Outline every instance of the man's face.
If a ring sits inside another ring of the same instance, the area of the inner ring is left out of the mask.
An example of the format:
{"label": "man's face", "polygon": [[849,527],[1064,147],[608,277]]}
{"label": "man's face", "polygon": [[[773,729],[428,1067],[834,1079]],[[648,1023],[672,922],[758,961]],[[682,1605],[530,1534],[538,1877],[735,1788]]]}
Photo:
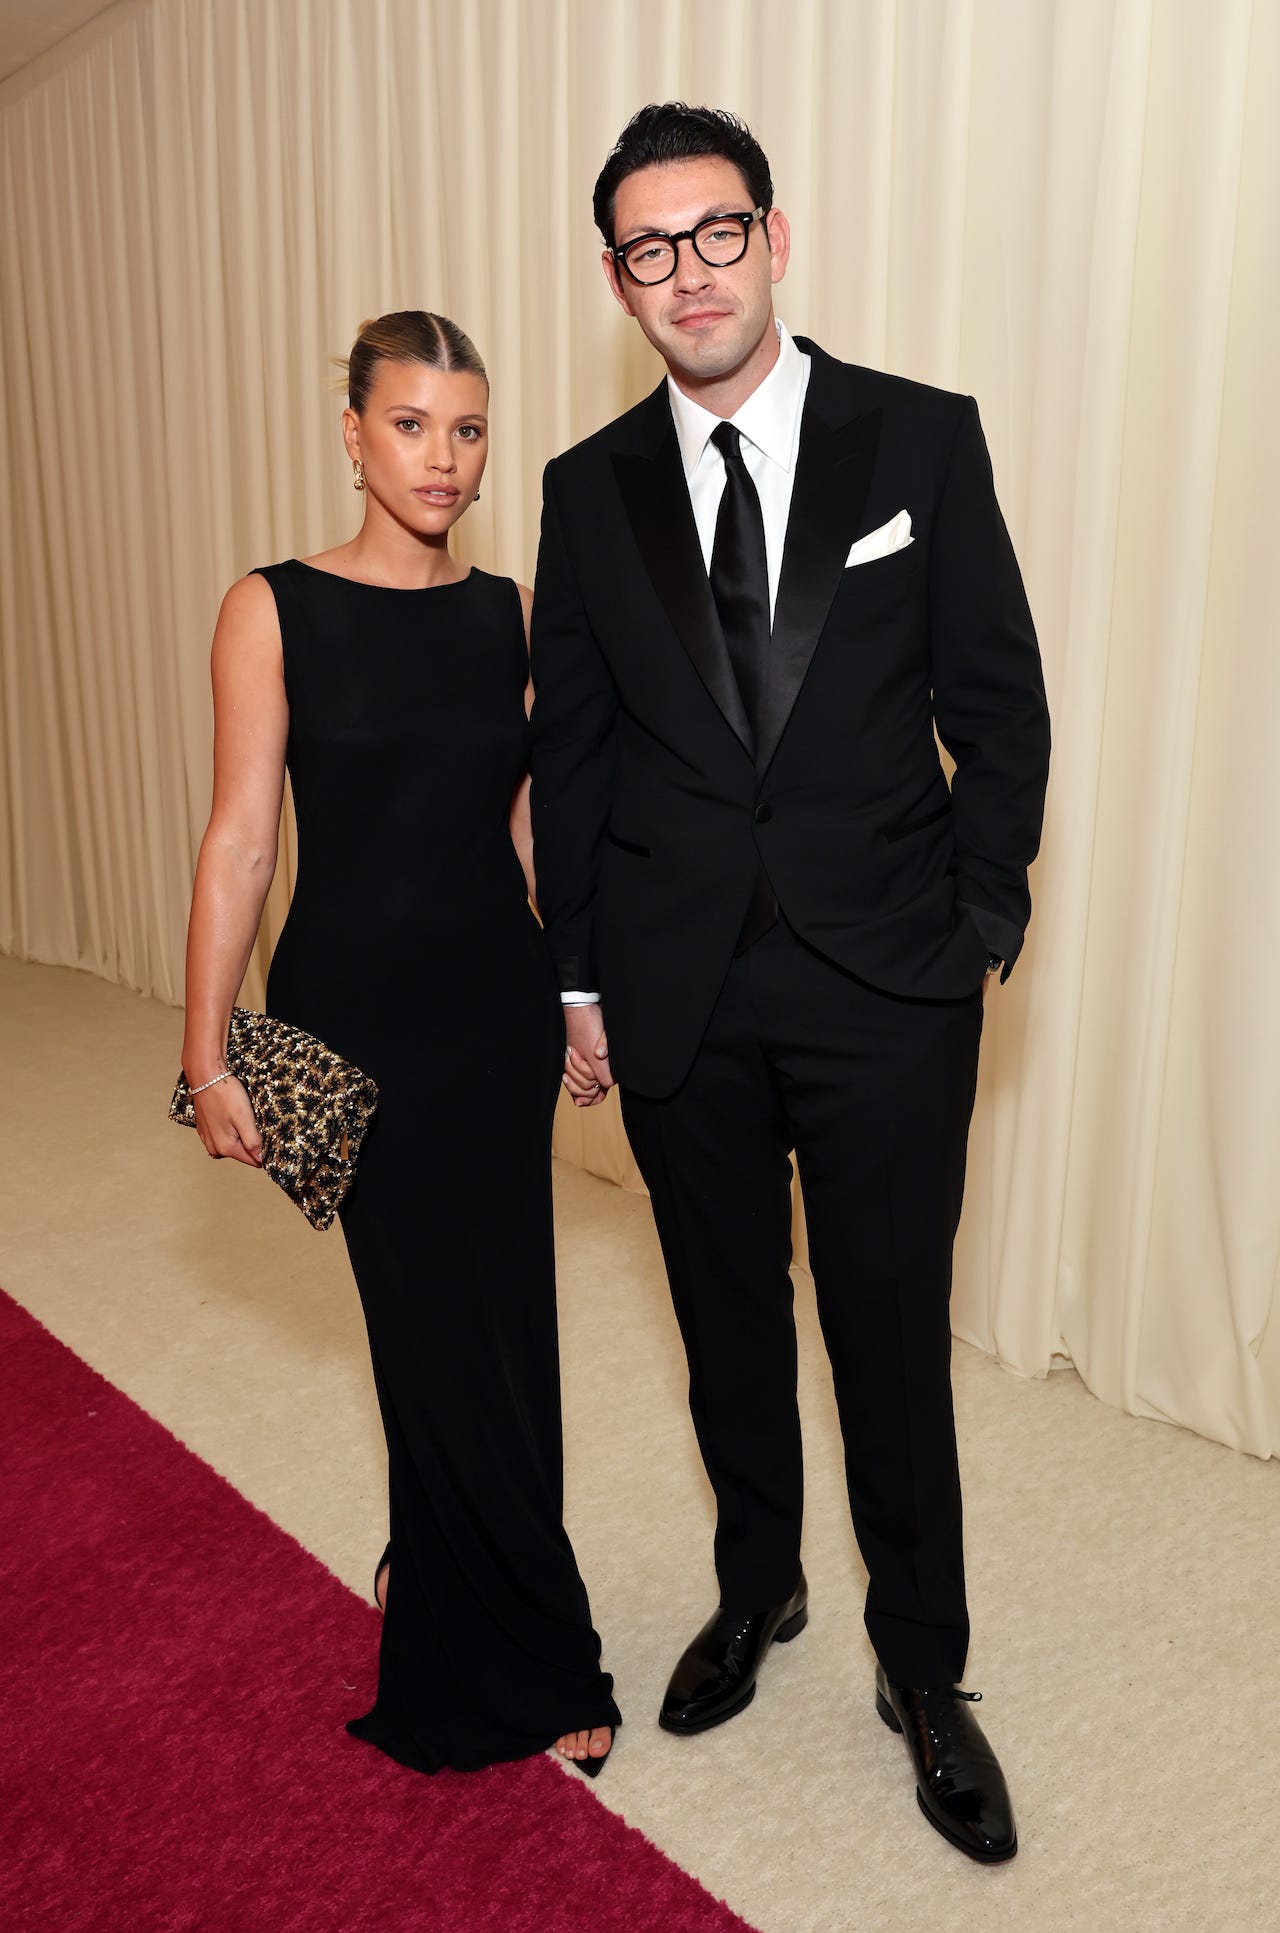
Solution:
{"label": "man's face", "polygon": [[[699,258],[688,239],[680,243],[675,274],[655,287],[638,285],[606,250],[603,258],[606,276],[618,301],[665,360],[674,377],[698,384],[727,378],[747,364],[773,326],[772,287],[785,273],[790,238],[785,217],[774,209],[765,223],[752,223],[743,257],[727,267],[711,267]],[[645,168],[623,179],[616,194],[614,238],[618,247],[646,233],[674,234],[690,229],[712,215],[747,212],[753,205],[741,171],[726,159],[710,157]]]}

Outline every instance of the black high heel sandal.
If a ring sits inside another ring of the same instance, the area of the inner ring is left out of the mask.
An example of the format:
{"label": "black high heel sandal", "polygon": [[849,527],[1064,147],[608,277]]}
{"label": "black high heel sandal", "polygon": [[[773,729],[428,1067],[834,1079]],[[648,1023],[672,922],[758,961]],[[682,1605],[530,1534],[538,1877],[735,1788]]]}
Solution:
{"label": "black high heel sandal", "polygon": [[609,1727],[613,1735],[609,1747],[605,1753],[594,1759],[589,1756],[581,1760],[565,1757],[563,1763],[593,1779],[597,1777],[605,1765],[613,1749],[617,1732],[621,1727],[621,1717],[615,1724]]}
{"label": "black high heel sandal", "polygon": [[391,1545],[389,1541],[375,1568],[373,1587],[373,1599],[378,1609],[385,1613],[386,1599],[378,1596],[378,1580],[384,1568],[389,1564],[391,1553]]}

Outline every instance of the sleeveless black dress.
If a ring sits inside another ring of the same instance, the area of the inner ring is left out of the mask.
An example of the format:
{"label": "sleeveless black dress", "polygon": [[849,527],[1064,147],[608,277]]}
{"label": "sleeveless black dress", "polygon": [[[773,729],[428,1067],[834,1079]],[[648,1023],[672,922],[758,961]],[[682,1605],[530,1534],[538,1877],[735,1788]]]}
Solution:
{"label": "sleeveless black dress", "polygon": [[525,769],[527,653],[515,583],[475,570],[460,583],[410,591],[363,584],[291,560],[263,570],[279,609],[289,721],[287,756],[300,842],[297,887],[268,975],[267,1010],[311,1032],[377,1079],[381,1098],[341,1220],[365,1315],[389,1458],[391,1569],[375,1708],[349,1729],[416,1770],[465,1769],[539,1753],[566,1730],[618,1723],[586,1596],[562,1519],[562,1449],[550,1175],[551,1123],[563,1066],[563,1022],[555,976],[507,827],[512,793]]}

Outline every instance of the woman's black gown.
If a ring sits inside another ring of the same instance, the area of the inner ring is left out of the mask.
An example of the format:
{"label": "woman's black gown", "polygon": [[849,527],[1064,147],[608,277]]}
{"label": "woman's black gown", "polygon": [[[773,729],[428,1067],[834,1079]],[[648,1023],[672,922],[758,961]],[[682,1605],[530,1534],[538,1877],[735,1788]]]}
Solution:
{"label": "woman's black gown", "polygon": [[309,1031],[377,1079],[381,1098],[341,1220],[365,1315],[389,1458],[391,1570],[375,1708],[349,1729],[415,1769],[468,1768],[538,1753],[567,1730],[618,1723],[586,1595],[562,1521],[562,1448],[550,1175],[551,1122],[563,1067],[563,1021],[555,978],[508,829],[511,795],[525,768],[527,652],[516,585],[475,569],[459,583],[409,591],[354,582],[292,560],[263,570],[278,605],[289,713],[288,760],[298,829],[300,865],[292,904],[269,971],[267,1010]]}

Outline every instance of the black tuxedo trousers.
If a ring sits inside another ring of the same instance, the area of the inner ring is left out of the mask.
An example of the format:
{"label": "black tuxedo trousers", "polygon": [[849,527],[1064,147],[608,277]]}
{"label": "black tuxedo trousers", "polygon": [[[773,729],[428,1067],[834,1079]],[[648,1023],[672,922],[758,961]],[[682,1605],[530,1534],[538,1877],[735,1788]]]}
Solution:
{"label": "black tuxedo trousers", "polygon": [[723,1604],[746,1611],[782,1602],[799,1574],[803,1481],[791,1280],[791,1149],[800,1173],[817,1301],[843,1432],[851,1516],[870,1580],[865,1616],[873,1645],[891,1680],[917,1685],[956,1682],[963,1674],[967,1643],[960,1494],[951,1398],[949,1304],[952,1246],[960,1210],[982,1021],[981,993],[952,1001],[907,1000],[877,992],[828,961],[781,922],[731,964],[694,1064],[676,1094],[655,1102],[621,1091],[626,1128],[651,1199],[689,1364],[691,1413],[717,1504],[716,1563]]}

